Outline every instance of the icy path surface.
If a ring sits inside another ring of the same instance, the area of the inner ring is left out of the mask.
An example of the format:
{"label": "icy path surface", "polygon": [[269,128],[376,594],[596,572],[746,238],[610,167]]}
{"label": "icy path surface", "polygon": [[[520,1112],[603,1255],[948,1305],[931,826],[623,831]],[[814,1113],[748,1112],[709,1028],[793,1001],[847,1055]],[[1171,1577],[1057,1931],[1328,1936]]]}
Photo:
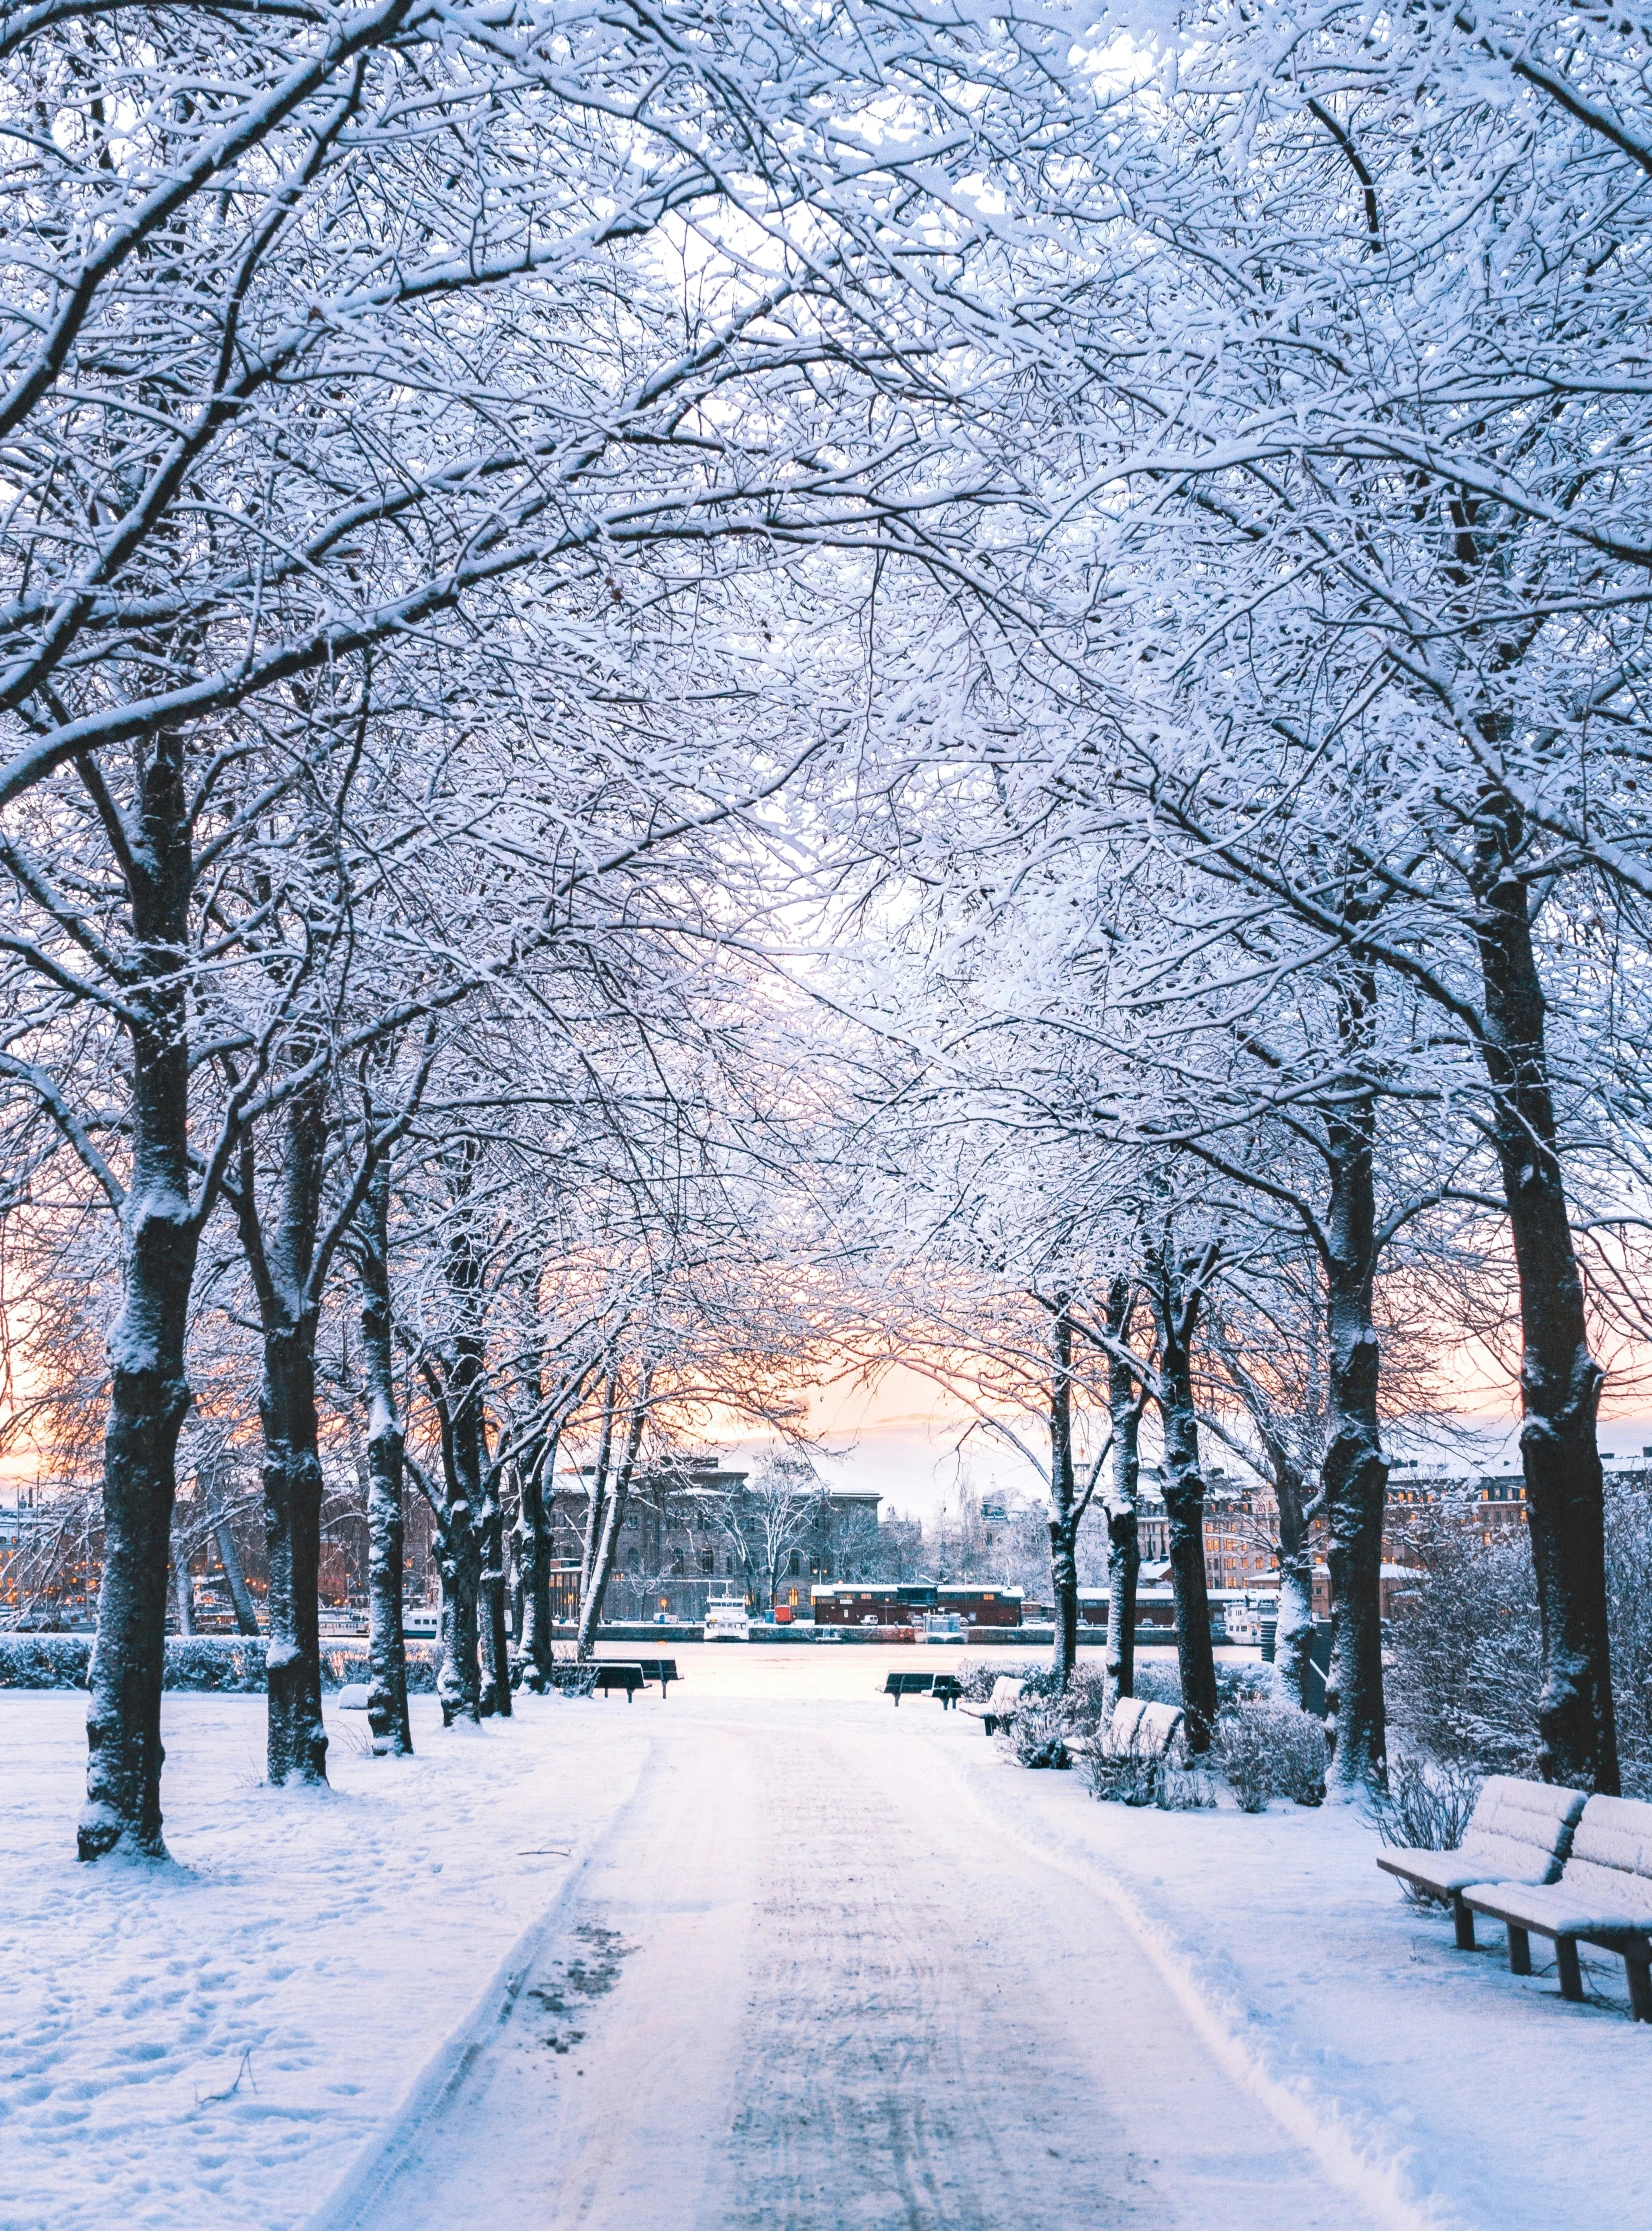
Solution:
{"label": "icy path surface", "polygon": [[594,1852],[503,2018],[488,2019],[449,2087],[328,2221],[369,2231],[420,2231],[486,2217],[575,2231],[794,2231],[909,2226],[915,2231],[1083,2231],[1092,2226],[1363,2227],[1376,2221],[1221,2063],[1110,1902],[1002,1835],[969,1798],[944,1750],[975,1730],[906,1708],[877,1719],[836,1710],[711,1713],[676,1702],[649,1717],[651,1755],[633,1799]]}

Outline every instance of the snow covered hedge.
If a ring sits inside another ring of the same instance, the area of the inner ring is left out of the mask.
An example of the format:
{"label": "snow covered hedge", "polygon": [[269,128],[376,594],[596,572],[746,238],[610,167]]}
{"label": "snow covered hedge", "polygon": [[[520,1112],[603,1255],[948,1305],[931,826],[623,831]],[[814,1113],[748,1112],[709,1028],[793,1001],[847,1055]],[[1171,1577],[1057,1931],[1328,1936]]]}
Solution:
{"label": "snow covered hedge", "polygon": [[[166,1689],[203,1692],[262,1693],[265,1685],[263,1638],[200,1636],[167,1638],[164,1681]],[[0,1688],[31,1689],[85,1688],[93,1638],[89,1635],[0,1634]],[[321,1653],[323,1688],[329,1691],[369,1678],[366,1652],[353,1646],[324,1648]],[[430,1693],[436,1684],[434,1651],[416,1644],[408,1648],[408,1686],[413,1693]]]}
{"label": "snow covered hedge", "polygon": [[[1536,1712],[1541,1673],[1540,1635],[1529,1537],[1524,1529],[1487,1543],[1454,1512],[1442,1508],[1418,1512],[1409,1529],[1415,1560],[1429,1575],[1398,1603],[1390,1634],[1391,1665],[1386,1678],[1389,1719],[1409,1747],[1445,1765],[1485,1772],[1535,1775],[1538,1747]],[[1619,1745],[1625,1795],[1652,1796],[1652,1498],[1640,1483],[1608,1478],[1606,1514],[1608,1610]]]}

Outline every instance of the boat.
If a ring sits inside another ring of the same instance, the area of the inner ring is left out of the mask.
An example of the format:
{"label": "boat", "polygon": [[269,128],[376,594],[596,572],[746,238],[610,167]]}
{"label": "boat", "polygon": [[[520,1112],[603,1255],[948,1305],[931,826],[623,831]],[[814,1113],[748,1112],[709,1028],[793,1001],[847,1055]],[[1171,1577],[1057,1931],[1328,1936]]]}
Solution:
{"label": "boat", "polygon": [[750,1638],[751,1623],[748,1605],[744,1597],[729,1592],[707,1601],[703,1639],[708,1642],[721,1641],[747,1642]]}

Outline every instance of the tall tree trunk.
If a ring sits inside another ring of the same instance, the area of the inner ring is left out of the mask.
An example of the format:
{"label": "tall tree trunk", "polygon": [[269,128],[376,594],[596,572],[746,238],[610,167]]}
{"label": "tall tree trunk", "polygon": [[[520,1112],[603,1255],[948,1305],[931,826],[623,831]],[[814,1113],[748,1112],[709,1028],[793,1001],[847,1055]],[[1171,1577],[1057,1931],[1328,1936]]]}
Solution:
{"label": "tall tree trunk", "polygon": [[[484,1352],[477,1320],[482,1269],[469,1229],[461,1212],[447,1250],[446,1275],[455,1324],[447,1376],[443,1450],[448,1477],[449,1511],[443,1534],[442,1660],[437,1687],[446,1726],[459,1716],[474,1721],[498,1709],[491,1681],[484,1687],[478,1647],[485,1551],[482,1529],[484,1446],[483,1422]],[[467,1141],[459,1179],[460,1196],[468,1189],[474,1149]]]}
{"label": "tall tree trunk", "polygon": [[[1109,1486],[1105,1505],[1108,1534],[1109,1601],[1105,1666],[1105,1704],[1109,1713],[1119,1698],[1132,1696],[1139,1565],[1139,1432],[1142,1398],[1134,1375],[1125,1363],[1109,1355],[1109,1405],[1112,1433]],[[1128,1279],[1116,1279],[1109,1290],[1106,1318],[1108,1334],[1120,1344],[1128,1342],[1133,1297]]]}
{"label": "tall tree trunk", "polygon": [[482,1713],[510,1716],[513,1708],[506,1598],[507,1580],[504,1514],[500,1494],[500,1467],[488,1465],[480,1517],[481,1574],[478,1618],[483,1672]]}
{"label": "tall tree trunk", "polygon": [[1543,1680],[1538,1709],[1541,1769],[1547,1780],[1610,1795],[1620,1789],[1607,1619],[1603,1478],[1595,1431],[1603,1375],[1590,1350],[1584,1294],[1565,1202],[1546,1049],[1545,1006],[1532,943],[1528,894],[1516,866],[1526,835],[1518,809],[1504,795],[1490,791],[1481,801],[1473,875],[1486,1030],[1484,1057],[1493,1092],[1494,1132],[1516,1261],[1522,1317],[1522,1456],[1540,1616]]}
{"label": "tall tree trunk", "polygon": [[580,1601],[582,1606],[589,1592],[596,1567],[598,1546],[602,1535],[605,1497],[607,1493],[618,1392],[618,1363],[611,1360],[606,1377],[598,1451],[587,1494],[587,1510],[582,1546],[580,1581]]}
{"label": "tall tree trunk", "polygon": [[375,1755],[412,1754],[404,1629],[404,1432],[396,1400],[388,1258],[390,1165],[387,1153],[374,1167],[358,1220],[357,1266],[361,1289],[360,1316],[368,1402],[369,1658],[368,1717]]}
{"label": "tall tree trunk", "polygon": [[1204,1484],[1201,1470],[1192,1368],[1192,1343],[1199,1301],[1198,1292],[1184,1293],[1167,1244],[1159,1260],[1155,1304],[1160,1344],[1158,1405],[1163,1428],[1165,1497],[1183,1705],[1191,1750],[1201,1752],[1208,1748],[1218,1708],[1204,1548]]}
{"label": "tall tree trunk", "polygon": [[553,1479],[558,1442],[554,1435],[546,1448],[523,1471],[520,1482],[518,1532],[523,1604],[521,1646],[525,1683],[539,1693],[549,1685],[553,1658],[553,1630],[549,1577],[550,1555],[550,1527],[544,1489],[545,1479]]}
{"label": "tall tree trunk", "polygon": [[244,1636],[256,1636],[259,1630],[255,1605],[246,1581],[244,1568],[231,1526],[223,1516],[215,1476],[209,1473],[199,1476],[203,1495],[211,1520],[213,1534],[234,1613],[238,1632]]}
{"label": "tall tree trunk", "polygon": [[268,1565],[267,1772],[272,1785],[325,1782],[327,1739],[323,1722],[319,1634],[319,1566],[322,1487],[315,1366],[318,1302],[312,1290],[328,1129],[324,1082],[317,1081],[292,1094],[282,1113],[280,1176],[274,1230],[266,1241],[257,1202],[254,1148],[250,1133],[244,1143],[234,1205],[259,1301],[263,1333],[263,1371],[260,1390],[265,1539]]}
{"label": "tall tree trunk", "polygon": [[632,1477],[646,1420],[647,1380],[645,1376],[631,1419],[622,1462],[606,1497],[600,1537],[594,1557],[590,1581],[582,1599],[577,1634],[576,1655],[581,1662],[591,1659],[606,1587],[611,1571]]}
{"label": "tall tree trunk", "polygon": [[477,1723],[480,1717],[480,1678],[477,1625],[480,1560],[467,1506],[461,1503],[438,1529],[441,1588],[437,1693],[446,1728],[458,1718]]}
{"label": "tall tree trunk", "polygon": [[[1325,1707],[1333,1743],[1332,1776],[1346,1789],[1383,1784],[1387,1770],[1381,1646],[1381,1570],[1387,1467],[1381,1451],[1378,1394],[1380,1351],[1372,1316],[1376,1250],[1374,1179],[1375,1107],[1369,1092],[1356,1092],[1328,1112],[1325,1133],[1331,1188],[1324,1246],[1327,1310],[1329,1439],[1321,1469],[1333,1626],[1331,1665]],[[1363,1052],[1373,988],[1361,982],[1344,1004],[1343,1043],[1356,1060]]]}
{"label": "tall tree trunk", "polygon": [[173,1569],[176,1612],[180,1637],[192,1637],[194,1633],[192,1584],[187,1553],[175,1540],[173,1550]]}
{"label": "tall tree trunk", "polygon": [[182,957],[187,951],[192,867],[181,738],[163,730],[151,740],[138,784],[141,836],[125,872],[143,977],[125,996],[138,1017],[130,1033],[132,1072],[131,1178],[122,1213],[122,1305],[108,1340],[112,1382],[104,1455],[102,1568],[97,1632],[89,1675],[87,1800],[78,1825],[78,1856],[89,1861],[122,1845],[142,1855],[165,1856],[160,1799],[162,1677],[177,1439],[189,1401],[183,1349],[200,1226],[190,1196],[188,1012]]}
{"label": "tall tree trunk", "polygon": [[1311,1544],[1304,1512],[1307,1500],[1301,1475],[1285,1449],[1264,1436],[1279,1514],[1279,1592],[1275,1647],[1275,1670],[1290,1699],[1300,1710],[1309,1710],[1309,1681],[1314,1630]]}
{"label": "tall tree trunk", "polygon": [[1054,1622],[1053,1670],[1063,1691],[1070,1683],[1077,1659],[1078,1591],[1076,1540],[1078,1521],[1077,1493],[1072,1438],[1072,1332],[1069,1297],[1058,1296],[1051,1326],[1050,1438],[1051,1442],[1051,1510],[1049,1524]]}
{"label": "tall tree trunk", "polygon": [[306,1315],[295,1325],[266,1332],[260,1406],[264,1440],[263,1476],[266,1548],[269,1568],[267,1674],[267,1772],[271,1784],[324,1783],[327,1740],[323,1722],[319,1637],[319,1569],[321,1481],[314,1371],[314,1319]]}

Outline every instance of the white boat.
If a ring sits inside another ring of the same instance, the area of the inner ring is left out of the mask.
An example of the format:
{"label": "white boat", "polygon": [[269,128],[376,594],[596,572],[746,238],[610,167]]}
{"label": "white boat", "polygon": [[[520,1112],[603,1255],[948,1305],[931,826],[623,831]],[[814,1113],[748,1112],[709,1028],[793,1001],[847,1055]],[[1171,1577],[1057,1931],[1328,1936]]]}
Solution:
{"label": "white boat", "polygon": [[707,1604],[703,1636],[707,1642],[720,1641],[746,1642],[750,1639],[751,1623],[748,1605],[743,1597],[731,1594],[710,1598]]}

